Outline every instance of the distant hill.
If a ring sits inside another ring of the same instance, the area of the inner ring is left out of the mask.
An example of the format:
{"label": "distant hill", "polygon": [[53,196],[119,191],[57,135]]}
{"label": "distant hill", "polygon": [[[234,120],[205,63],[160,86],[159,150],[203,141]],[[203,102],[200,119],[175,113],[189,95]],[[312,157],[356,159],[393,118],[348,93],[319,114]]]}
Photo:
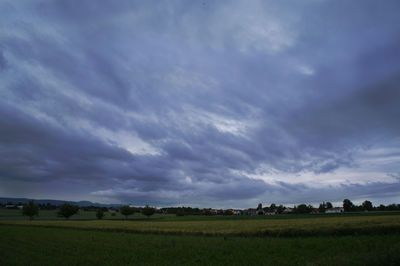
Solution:
{"label": "distant hill", "polygon": [[60,200],[44,199],[40,199],[20,198],[10,198],[0,197],[0,202],[1,204],[5,204],[9,202],[13,202],[11,203],[16,204],[20,203],[24,204],[30,201],[30,200],[34,200],[36,204],[45,204],[49,203],[53,205],[61,205],[65,203],[74,204],[74,205],[83,206],[112,207],[113,207],[121,206],[121,204],[105,204],[88,201],[68,201]]}

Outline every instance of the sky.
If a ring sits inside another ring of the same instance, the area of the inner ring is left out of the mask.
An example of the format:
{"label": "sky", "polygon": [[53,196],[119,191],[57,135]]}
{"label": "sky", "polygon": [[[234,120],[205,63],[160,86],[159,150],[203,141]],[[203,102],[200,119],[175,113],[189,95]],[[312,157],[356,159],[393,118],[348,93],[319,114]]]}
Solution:
{"label": "sky", "polygon": [[213,207],[218,208],[250,208],[262,204],[317,204],[325,200],[340,204],[346,197],[357,204],[367,199],[376,204],[400,203],[400,15],[400,2],[396,0],[378,1],[360,0],[250,1],[111,1],[1,0],[0,5],[0,196],[94,201],[104,203],[128,203],[133,205]]}

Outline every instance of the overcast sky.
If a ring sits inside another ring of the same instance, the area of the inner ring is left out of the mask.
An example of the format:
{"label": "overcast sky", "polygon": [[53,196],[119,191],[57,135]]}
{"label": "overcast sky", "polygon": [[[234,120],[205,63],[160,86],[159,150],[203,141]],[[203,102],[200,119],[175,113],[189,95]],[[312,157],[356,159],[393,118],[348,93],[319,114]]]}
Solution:
{"label": "overcast sky", "polygon": [[0,5],[0,196],[46,198],[69,200],[88,200],[106,203],[130,203],[134,205],[217,207],[247,208],[274,202],[279,204],[318,203],[323,201],[340,202],[346,197],[357,203],[369,198],[374,204],[400,202],[400,1],[326,1],[320,0],[292,1],[61,1],[1,0]]}

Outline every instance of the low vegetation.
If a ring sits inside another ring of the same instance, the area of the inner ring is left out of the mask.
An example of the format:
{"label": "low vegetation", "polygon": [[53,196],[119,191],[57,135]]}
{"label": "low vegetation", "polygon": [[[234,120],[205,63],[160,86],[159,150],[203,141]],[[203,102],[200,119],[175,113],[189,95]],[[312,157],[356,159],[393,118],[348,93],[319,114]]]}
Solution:
{"label": "low vegetation", "polygon": [[0,210],[0,265],[125,265],[129,264],[140,265],[186,265],[190,264],[211,265],[374,265],[400,265],[400,212],[373,212],[330,214],[260,215],[214,215],[210,216],[165,214],[155,213],[146,218],[142,210],[131,215],[126,220],[122,212],[112,213],[105,212],[101,207],[92,211],[80,211],[68,220],[56,217],[57,210],[42,210],[38,219],[28,220],[22,216],[21,210]]}
{"label": "low vegetation", "polygon": [[398,265],[400,261],[400,239],[398,235],[380,235],[358,236],[291,238],[269,238],[215,237],[189,236],[178,236],[143,234],[129,234],[118,232],[106,232],[79,230],[73,229],[8,226],[0,226],[0,233],[2,237],[0,243],[0,265],[169,265]]}
{"label": "low vegetation", "polygon": [[320,218],[282,219],[259,219],[237,220],[222,220],[218,219],[202,220],[196,220],[195,217],[190,221],[181,220],[177,217],[171,221],[161,219],[147,220],[90,220],[82,221],[42,220],[28,221],[6,220],[0,221],[0,224],[15,225],[26,225],[44,227],[75,228],[89,230],[110,231],[140,233],[170,234],[187,235],[222,236],[289,236],[293,237],[302,236],[330,236],[345,235],[368,234],[385,234],[400,233],[400,215],[387,215],[385,216],[364,216]]}

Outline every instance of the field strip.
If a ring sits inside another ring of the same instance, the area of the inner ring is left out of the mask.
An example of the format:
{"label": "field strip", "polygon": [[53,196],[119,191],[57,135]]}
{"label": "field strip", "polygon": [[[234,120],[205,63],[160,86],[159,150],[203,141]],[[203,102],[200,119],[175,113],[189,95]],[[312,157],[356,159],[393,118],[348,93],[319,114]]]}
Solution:
{"label": "field strip", "polygon": [[8,220],[0,221],[0,225],[35,226],[53,228],[68,228],[84,230],[93,230],[119,232],[159,234],[184,235],[221,236],[283,236],[287,237],[304,236],[354,235],[359,234],[365,235],[370,234],[400,234],[400,216],[396,215],[394,216],[350,217],[338,217],[327,219],[315,219],[265,220],[249,220],[227,221],[218,220],[212,221],[176,221],[166,222],[152,221],[94,220],[83,221],[65,220],[18,221],[14,221]]}

